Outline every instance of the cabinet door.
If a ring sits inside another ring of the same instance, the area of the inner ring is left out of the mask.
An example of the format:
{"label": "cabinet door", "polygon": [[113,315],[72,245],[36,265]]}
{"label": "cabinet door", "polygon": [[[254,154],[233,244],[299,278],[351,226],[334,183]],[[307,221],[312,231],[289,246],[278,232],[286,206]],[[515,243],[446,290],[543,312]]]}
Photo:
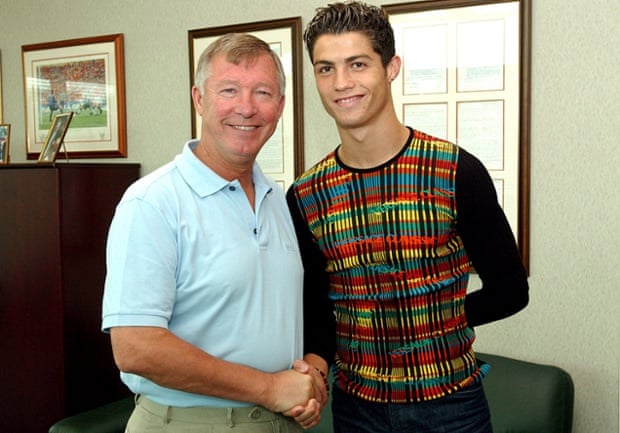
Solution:
{"label": "cabinet door", "polygon": [[5,395],[4,403],[0,405],[0,417],[5,431],[47,431],[52,422],[64,414],[65,403],[62,308],[62,300],[59,241],[60,231],[56,171],[52,169],[44,170],[27,170],[1,169],[0,174],[0,194],[2,201],[0,212],[0,325],[3,332],[0,341],[0,373]]}

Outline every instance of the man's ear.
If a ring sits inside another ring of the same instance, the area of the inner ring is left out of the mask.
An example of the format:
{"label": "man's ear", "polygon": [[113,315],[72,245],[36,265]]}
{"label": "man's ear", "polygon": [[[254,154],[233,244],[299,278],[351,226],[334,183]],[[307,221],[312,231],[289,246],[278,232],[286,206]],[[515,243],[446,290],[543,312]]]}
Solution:
{"label": "man's ear", "polygon": [[398,75],[400,71],[401,67],[401,58],[395,54],[386,66],[386,70],[388,78],[390,82],[391,83]]}
{"label": "man's ear", "polygon": [[279,113],[278,117],[280,117],[283,113],[285,105],[285,97],[286,96],[282,95],[280,100],[279,103]]}
{"label": "man's ear", "polygon": [[196,111],[201,117],[202,115],[202,95],[200,91],[197,86],[192,86],[191,93],[193,104]]}

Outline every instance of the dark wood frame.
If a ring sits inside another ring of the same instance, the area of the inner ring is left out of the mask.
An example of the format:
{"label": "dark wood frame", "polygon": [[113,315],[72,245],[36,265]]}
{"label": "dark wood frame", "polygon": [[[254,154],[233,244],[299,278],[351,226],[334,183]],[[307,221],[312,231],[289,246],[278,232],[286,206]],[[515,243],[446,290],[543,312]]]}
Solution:
{"label": "dark wood frame", "polygon": [[[290,32],[290,41],[292,49],[291,60],[292,82],[290,83],[293,95],[292,101],[287,98],[285,110],[292,110],[293,118],[293,143],[291,143],[293,155],[293,177],[300,175],[304,169],[303,112],[303,91],[302,72],[303,68],[302,57],[302,38],[301,17],[286,18],[266,21],[198,29],[188,31],[190,90],[193,85],[194,73],[194,65],[201,53],[194,53],[194,42],[199,39],[216,37],[229,33],[250,33],[260,37],[262,31],[277,30],[284,30]],[[192,137],[196,137],[198,128],[196,124],[196,113],[190,97],[191,113],[191,131]],[[287,86],[291,80],[287,80]]]}
{"label": "dark wood frame", "polygon": [[524,264],[529,274],[530,227],[530,167],[531,85],[531,20],[532,0],[433,0],[385,5],[381,6],[389,15],[474,6],[487,5],[496,3],[519,2],[519,75],[519,143],[518,156],[519,160],[518,177],[518,226],[517,240],[521,256]]}
{"label": "dark wood frame", "polygon": [[[22,45],[22,61],[24,85],[26,133],[26,149],[27,159],[37,159],[40,153],[37,145],[37,136],[41,140],[41,134],[36,133],[36,116],[34,111],[38,109],[33,98],[38,90],[36,86],[36,80],[27,64],[28,60],[44,62],[38,58],[51,59],[57,64],[65,59],[69,62],[80,57],[97,56],[108,59],[111,64],[108,76],[114,76],[114,90],[106,90],[108,104],[106,109],[110,134],[109,139],[99,139],[95,133],[88,137],[75,137],[75,146],[72,146],[73,137],[67,137],[67,154],[72,158],[98,158],[127,157],[126,110],[124,68],[124,44],[123,33],[100,36],[26,45]],[[103,146],[107,141],[111,144]],[[108,103],[112,100],[113,104]]]}

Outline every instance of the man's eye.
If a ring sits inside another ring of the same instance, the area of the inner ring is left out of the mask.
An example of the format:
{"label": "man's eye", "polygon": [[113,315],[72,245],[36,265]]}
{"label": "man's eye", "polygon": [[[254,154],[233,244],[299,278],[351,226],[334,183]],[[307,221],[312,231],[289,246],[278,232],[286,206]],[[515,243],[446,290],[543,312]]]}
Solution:
{"label": "man's eye", "polygon": [[225,88],[221,90],[220,89],[220,93],[227,96],[231,96],[235,94],[236,94],[236,89],[232,88]]}
{"label": "man's eye", "polygon": [[363,69],[365,66],[366,65],[362,62],[353,62],[352,64],[352,68],[357,70],[358,69]]}
{"label": "man's eye", "polygon": [[321,74],[329,73],[332,69],[330,66],[321,66],[317,68],[317,72]]}

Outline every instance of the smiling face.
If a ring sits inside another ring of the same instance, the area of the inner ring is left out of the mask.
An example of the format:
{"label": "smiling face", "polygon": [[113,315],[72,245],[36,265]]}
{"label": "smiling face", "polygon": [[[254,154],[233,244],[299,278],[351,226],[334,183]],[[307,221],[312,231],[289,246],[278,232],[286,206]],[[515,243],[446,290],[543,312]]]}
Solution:
{"label": "smiling face", "polygon": [[267,54],[258,56],[251,60],[243,60],[236,64],[229,62],[223,53],[213,58],[209,67],[209,75],[205,82],[202,94],[196,86],[191,90],[195,109],[202,117],[200,142],[196,153],[200,159],[219,173],[251,167],[258,152],[274,132],[284,107],[284,96],[280,93],[276,70],[273,60]]}
{"label": "smiling face", "polygon": [[381,120],[393,115],[393,105],[390,89],[390,82],[397,74],[400,67],[400,59],[395,56],[384,68],[379,54],[374,51],[368,37],[358,32],[348,32],[340,34],[323,34],[317,38],[313,49],[314,71],[317,88],[326,111],[333,117],[340,130],[357,128],[379,124]]}

